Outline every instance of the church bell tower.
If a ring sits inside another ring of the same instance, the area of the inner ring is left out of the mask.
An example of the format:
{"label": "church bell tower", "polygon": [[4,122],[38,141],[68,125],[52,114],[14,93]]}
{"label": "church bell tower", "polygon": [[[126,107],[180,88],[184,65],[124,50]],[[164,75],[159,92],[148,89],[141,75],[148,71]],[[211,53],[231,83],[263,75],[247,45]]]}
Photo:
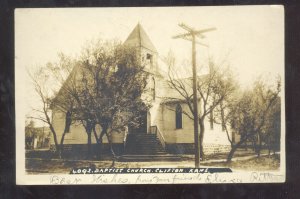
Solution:
{"label": "church bell tower", "polygon": [[141,60],[141,64],[145,66],[145,71],[146,71],[152,74],[156,74],[157,72],[157,57],[158,55],[157,51],[155,47],[146,33],[142,26],[138,23],[131,33],[130,33],[128,37],[124,43],[124,45],[133,46],[138,48],[138,52],[140,53]]}

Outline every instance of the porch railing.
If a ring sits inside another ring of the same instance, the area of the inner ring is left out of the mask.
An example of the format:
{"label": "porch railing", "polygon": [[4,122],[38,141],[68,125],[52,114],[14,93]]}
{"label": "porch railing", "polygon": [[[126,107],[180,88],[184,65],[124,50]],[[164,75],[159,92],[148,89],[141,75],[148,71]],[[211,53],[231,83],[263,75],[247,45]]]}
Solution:
{"label": "porch railing", "polygon": [[155,134],[158,138],[163,148],[165,149],[166,145],[165,143],[165,139],[157,126],[150,126],[150,134]]}

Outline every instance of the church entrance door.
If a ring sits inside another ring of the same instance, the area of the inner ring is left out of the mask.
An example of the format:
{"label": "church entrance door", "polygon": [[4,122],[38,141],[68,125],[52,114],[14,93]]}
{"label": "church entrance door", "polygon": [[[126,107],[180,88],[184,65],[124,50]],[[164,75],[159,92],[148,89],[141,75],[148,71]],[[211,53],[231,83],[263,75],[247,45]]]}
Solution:
{"label": "church entrance door", "polygon": [[130,133],[147,134],[149,130],[150,126],[150,115],[149,111],[144,111],[140,113],[141,115],[141,117],[139,119],[139,127],[133,128],[135,127],[129,127],[129,133]]}

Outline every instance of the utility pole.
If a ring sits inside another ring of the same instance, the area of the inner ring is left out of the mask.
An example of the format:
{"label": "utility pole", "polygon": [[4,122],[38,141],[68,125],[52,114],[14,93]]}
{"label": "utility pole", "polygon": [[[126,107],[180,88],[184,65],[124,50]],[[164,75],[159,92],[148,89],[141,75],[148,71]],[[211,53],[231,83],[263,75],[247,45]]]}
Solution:
{"label": "utility pole", "polygon": [[205,37],[202,33],[215,30],[215,28],[204,29],[200,30],[194,30],[196,29],[190,27],[183,23],[179,24],[179,26],[188,32],[186,33],[174,36],[173,39],[181,38],[192,42],[192,61],[193,81],[193,106],[194,126],[194,133],[195,153],[195,168],[199,168],[200,166],[200,158],[199,137],[199,133],[198,127],[199,129],[198,120],[198,107],[197,86],[197,78],[196,57],[196,43],[202,45],[209,47],[208,46],[197,41],[196,42],[196,37],[203,38]]}

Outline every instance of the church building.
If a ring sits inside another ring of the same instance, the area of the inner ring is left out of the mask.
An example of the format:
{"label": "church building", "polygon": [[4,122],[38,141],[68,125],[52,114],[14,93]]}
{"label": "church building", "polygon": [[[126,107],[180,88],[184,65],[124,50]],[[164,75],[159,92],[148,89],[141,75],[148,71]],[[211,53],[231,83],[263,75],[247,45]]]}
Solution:
{"label": "church building", "polygon": [[[129,127],[128,132],[116,133],[112,133],[112,141],[117,148],[121,149],[121,154],[194,154],[194,132],[193,121],[182,112],[189,112],[188,106],[180,97],[176,90],[172,89],[168,84],[167,65],[160,59],[159,54],[149,37],[141,25],[137,24],[123,44],[133,46],[137,48],[141,58],[141,62],[145,67],[145,71],[149,73],[148,85],[146,91],[142,97],[146,100],[150,100],[152,105],[148,112],[142,113],[142,123],[137,131],[132,131]],[[230,143],[225,132],[220,124],[215,124],[212,119],[213,113],[205,120],[205,131],[203,144],[205,154],[229,152],[230,148]],[[71,125],[69,132],[65,136],[64,144],[69,147],[73,147],[87,144],[87,135],[83,126],[77,125]],[[64,127],[64,114],[54,109],[52,115],[53,125],[57,132],[61,132]],[[103,145],[108,143],[107,139],[104,135]],[[92,137],[92,143],[96,143],[95,137]],[[201,111],[201,100],[199,103],[199,111]],[[62,135],[58,135],[59,140]]]}

